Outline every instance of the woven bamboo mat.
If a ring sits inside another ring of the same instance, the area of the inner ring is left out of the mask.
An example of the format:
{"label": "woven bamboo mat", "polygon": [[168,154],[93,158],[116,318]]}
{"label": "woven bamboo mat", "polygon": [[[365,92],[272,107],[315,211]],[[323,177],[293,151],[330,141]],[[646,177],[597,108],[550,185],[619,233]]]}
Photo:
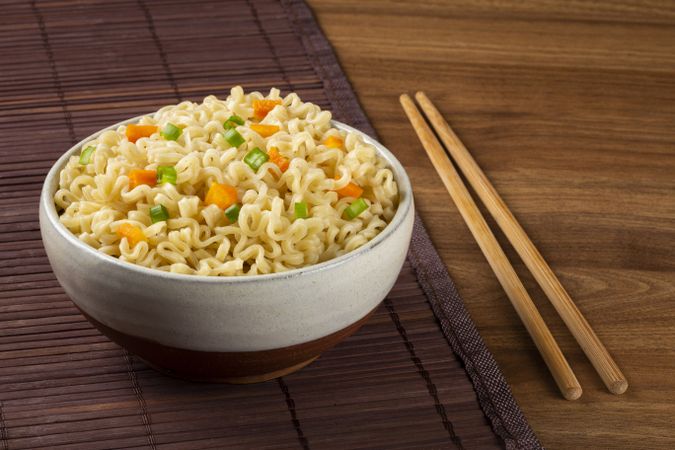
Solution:
{"label": "woven bamboo mat", "polygon": [[536,448],[540,446],[519,410],[491,355],[482,342],[418,218],[409,258],[393,290],[366,327],[299,373],[260,385],[236,386],[189,383],[160,375],[98,333],[75,309],[53,276],[40,240],[37,216],[39,190],[46,172],[61,153],[81,138],[109,124],[184,99],[199,100],[207,94],[226,96],[231,85],[241,84],[248,90],[277,86],[334,111],[335,117],[373,134],[329,46],[305,4],[297,0],[205,1],[32,1],[4,1],[0,32],[0,128],[6,143],[0,149],[0,449],[55,448],[82,449],[123,448],[381,448]]}

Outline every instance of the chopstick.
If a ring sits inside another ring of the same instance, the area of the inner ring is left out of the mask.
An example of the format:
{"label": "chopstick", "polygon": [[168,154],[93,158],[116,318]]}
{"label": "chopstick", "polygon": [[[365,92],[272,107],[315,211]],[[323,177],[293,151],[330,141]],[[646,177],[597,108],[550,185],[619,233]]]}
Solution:
{"label": "chopstick", "polygon": [[615,394],[623,394],[628,386],[627,380],[614,360],[568,294],[550,267],[539,252],[469,152],[437,109],[423,92],[417,92],[415,97],[424,112],[455,162],[487,208],[534,277],[583,350],[609,390]]}
{"label": "chopstick", "polygon": [[409,96],[404,94],[400,98],[402,106],[449,193],[499,281],[547,365],[563,396],[569,400],[578,399],[582,393],[581,386],[556,342],[496,239],[438,140],[429,127]]}

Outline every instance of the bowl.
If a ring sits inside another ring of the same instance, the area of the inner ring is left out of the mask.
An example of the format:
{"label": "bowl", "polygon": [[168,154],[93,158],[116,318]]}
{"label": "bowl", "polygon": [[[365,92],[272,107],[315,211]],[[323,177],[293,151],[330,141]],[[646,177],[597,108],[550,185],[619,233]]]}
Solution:
{"label": "bowl", "polygon": [[305,366],[362,326],[393,286],[403,264],[411,237],[414,218],[413,196],[409,179],[400,163],[386,148],[365,134],[337,121],[332,121],[335,128],[356,133],[376,148],[392,169],[400,191],[399,205],[394,217],[381,233],[362,247],[335,259],[282,273],[248,276],[215,277],[169,273],[132,264],[101,253],[82,242],[59,222],[53,198],[58,186],[60,172],[72,155],[78,152],[83,144],[103,132],[139,120],[134,118],[109,127],[85,139],[66,152],[49,171],[42,188],[39,212],[41,236],[53,271],[67,294],[88,320],[106,336],[162,372],[193,380],[238,383],[260,382],[291,373]]}

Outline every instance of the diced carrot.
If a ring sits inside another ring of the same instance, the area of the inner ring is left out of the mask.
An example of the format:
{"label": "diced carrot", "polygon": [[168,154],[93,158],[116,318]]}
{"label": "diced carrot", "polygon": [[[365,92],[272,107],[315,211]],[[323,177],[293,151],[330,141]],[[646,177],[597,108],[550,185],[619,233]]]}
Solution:
{"label": "diced carrot", "polygon": [[330,136],[324,141],[324,145],[325,145],[330,148],[342,148],[344,142],[343,141],[340,137],[334,136]]}
{"label": "diced carrot", "polygon": [[360,198],[364,192],[363,188],[352,182],[350,182],[344,187],[340,189],[335,190],[340,197],[347,197]]}
{"label": "diced carrot", "polygon": [[122,238],[126,237],[129,244],[132,249],[137,244],[142,241],[146,241],[146,238],[142,230],[137,226],[127,223],[123,223],[117,230],[116,234]]}
{"label": "diced carrot", "polygon": [[129,141],[134,143],[140,138],[145,137],[149,137],[158,130],[158,127],[154,125],[148,125],[128,124],[126,130],[126,136]]}
{"label": "diced carrot", "polygon": [[211,184],[205,198],[205,202],[207,205],[214,204],[218,206],[219,208],[224,210],[233,204],[237,202],[237,192],[235,188],[226,184],[214,183]]}
{"label": "diced carrot", "polygon": [[271,147],[268,153],[269,159],[279,167],[282,172],[285,172],[288,168],[290,163],[289,159],[281,155],[276,147]]}
{"label": "diced carrot", "polygon": [[133,189],[138,186],[142,184],[146,184],[152,187],[156,185],[157,181],[157,173],[155,170],[151,170],[133,169],[128,173],[129,181],[129,189]]}
{"label": "diced carrot", "polygon": [[252,105],[254,109],[254,117],[260,120],[264,119],[267,114],[276,106],[282,104],[281,100],[273,100],[264,99],[260,100],[253,100]]}
{"label": "diced carrot", "polygon": [[271,136],[279,131],[280,127],[273,125],[255,124],[251,124],[250,128],[261,136],[265,138]]}

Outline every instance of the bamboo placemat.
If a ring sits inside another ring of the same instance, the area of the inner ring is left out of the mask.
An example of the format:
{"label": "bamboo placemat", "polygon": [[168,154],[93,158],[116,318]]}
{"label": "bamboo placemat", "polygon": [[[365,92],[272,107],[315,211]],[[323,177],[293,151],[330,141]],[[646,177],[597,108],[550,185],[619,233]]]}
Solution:
{"label": "bamboo placemat", "polygon": [[76,310],[53,276],[40,240],[37,216],[39,188],[52,162],[77,140],[109,124],[185,99],[199,100],[210,93],[225,97],[232,85],[241,84],[248,90],[277,86],[332,110],[336,118],[374,135],[329,46],[306,5],[299,0],[201,1],[16,1],[4,1],[0,43],[0,129],[5,137],[0,159],[0,449],[54,448],[83,449],[124,448],[383,448],[539,448],[539,443],[522,415],[494,361],[476,331],[419,218],[416,223],[410,254],[394,289],[362,330],[297,374],[263,384],[238,386],[190,383],[162,376],[99,334]]}

